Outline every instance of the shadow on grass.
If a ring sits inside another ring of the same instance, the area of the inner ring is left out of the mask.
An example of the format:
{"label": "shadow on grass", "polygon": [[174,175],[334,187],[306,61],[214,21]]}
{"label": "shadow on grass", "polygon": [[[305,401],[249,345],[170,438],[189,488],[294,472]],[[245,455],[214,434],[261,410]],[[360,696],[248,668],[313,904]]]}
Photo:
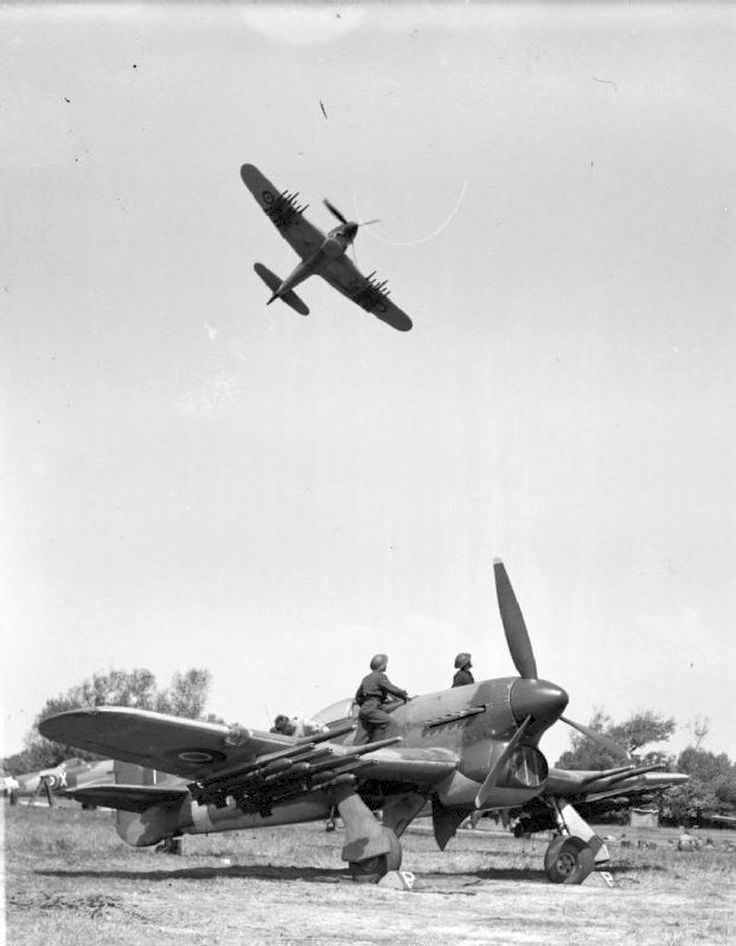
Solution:
{"label": "shadow on grass", "polygon": [[337,883],[351,877],[347,869],[341,870],[326,868],[277,866],[265,865],[233,865],[229,866],[209,867],[201,866],[181,869],[144,871],[136,870],[101,870],[85,869],[81,870],[45,869],[33,871],[38,875],[66,878],[126,879],[156,881],[219,879],[256,879],[282,881],[287,880],[299,880],[317,883]]}
{"label": "shadow on grass", "polygon": [[[43,869],[34,871],[36,875],[70,879],[78,878],[146,880],[151,881],[226,879],[240,880],[244,879],[305,881],[311,883],[336,883],[353,880],[348,869],[262,865],[231,865],[210,867],[204,866],[167,870],[146,871],[114,869]],[[536,884],[548,883],[543,871],[527,868],[488,868],[479,870],[469,870],[414,872],[426,883],[466,879],[470,882],[505,881],[519,881]]]}
{"label": "shadow on grass", "polygon": [[666,866],[662,864],[646,864],[638,865],[622,864],[612,864],[603,868],[609,873],[613,875],[631,873],[635,874],[642,873],[668,873],[670,869]]}
{"label": "shadow on grass", "polygon": [[458,879],[465,878],[469,880],[474,879],[478,882],[497,881],[512,881],[536,884],[548,884],[547,876],[542,870],[530,868],[486,868],[475,870],[439,871],[419,875],[425,880]]}

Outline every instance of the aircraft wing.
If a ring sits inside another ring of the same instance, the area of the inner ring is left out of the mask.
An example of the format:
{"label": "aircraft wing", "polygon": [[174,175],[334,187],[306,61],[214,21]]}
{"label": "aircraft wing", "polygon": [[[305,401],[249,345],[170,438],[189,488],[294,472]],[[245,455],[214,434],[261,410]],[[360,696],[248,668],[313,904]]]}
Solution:
{"label": "aircraft wing", "polygon": [[[39,727],[44,737],[186,778],[193,798],[199,803],[222,807],[233,796],[243,810],[269,813],[274,805],[321,790],[347,776],[416,786],[433,784],[457,768],[458,756],[447,749],[416,749],[395,747],[401,740],[400,736],[365,745],[331,741],[355,728],[349,720],[325,732],[299,739],[219,724],[196,721],[129,708],[97,707],[70,711],[44,720]],[[182,790],[177,786],[147,786],[117,786],[97,784],[74,790],[73,798],[111,807],[145,806],[178,798]]]}
{"label": "aircraft wing", "polygon": [[386,292],[372,278],[364,277],[347,256],[342,256],[322,264],[318,270],[319,274],[334,288],[367,311],[399,331],[409,331],[413,324],[410,318],[389,299]]}
{"label": "aircraft wing", "polygon": [[597,771],[566,770],[551,768],[545,790],[546,794],[587,803],[606,798],[643,794],[676,786],[687,781],[689,777],[682,773],[662,772],[659,766],[643,766]]}
{"label": "aircraft wing", "polygon": [[402,740],[395,737],[374,743],[357,746],[324,742],[320,745],[296,746],[289,750],[261,758],[256,764],[216,773],[189,785],[193,798],[200,804],[211,804],[221,808],[233,798],[243,811],[270,815],[275,806],[353,779],[390,782],[394,787],[398,782],[413,787],[432,785],[456,769],[458,757],[449,750],[386,749]]}
{"label": "aircraft wing", "polygon": [[218,769],[252,761],[261,755],[294,746],[294,738],[220,724],[193,720],[131,708],[113,707],[94,707],[69,711],[42,721],[39,728],[43,735],[52,740],[114,758],[188,778],[203,778]]}
{"label": "aircraft wing", "polygon": [[298,195],[278,190],[254,165],[244,164],[241,168],[241,177],[244,183],[255,199],[277,228],[282,236],[299,255],[304,260],[314,255],[324,242],[325,236],[320,230],[304,218],[303,213],[305,206],[299,206],[296,200]]}
{"label": "aircraft wing", "polygon": [[459,758],[453,751],[444,749],[404,749],[397,747],[378,749],[366,757],[372,765],[365,772],[365,777],[378,781],[404,782],[419,785],[431,785],[456,769]]}

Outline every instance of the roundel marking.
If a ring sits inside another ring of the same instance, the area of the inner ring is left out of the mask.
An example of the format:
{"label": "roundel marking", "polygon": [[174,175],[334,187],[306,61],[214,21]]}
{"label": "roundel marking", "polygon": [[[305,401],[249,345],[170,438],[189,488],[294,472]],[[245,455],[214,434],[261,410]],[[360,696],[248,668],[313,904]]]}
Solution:
{"label": "roundel marking", "polygon": [[189,747],[180,749],[170,750],[163,755],[170,759],[179,761],[191,765],[201,765],[224,761],[227,755],[217,750],[206,749],[195,747]]}
{"label": "roundel marking", "polygon": [[261,195],[264,203],[269,204],[273,203],[274,199],[274,194],[268,190],[264,190]]}
{"label": "roundel marking", "polygon": [[213,755],[209,752],[197,750],[186,750],[178,754],[178,757],[183,761],[195,763],[205,763],[214,761]]}

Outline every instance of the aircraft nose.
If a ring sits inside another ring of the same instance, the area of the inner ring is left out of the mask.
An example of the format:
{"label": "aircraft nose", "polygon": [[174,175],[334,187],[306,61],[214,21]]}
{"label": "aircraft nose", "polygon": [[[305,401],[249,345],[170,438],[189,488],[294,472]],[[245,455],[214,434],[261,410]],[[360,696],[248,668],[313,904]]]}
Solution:
{"label": "aircraft nose", "polygon": [[565,690],[555,684],[545,680],[520,678],[514,682],[510,696],[510,706],[517,724],[521,724],[527,716],[532,716],[531,728],[536,732],[542,732],[558,719],[564,711],[569,701],[569,697]]}

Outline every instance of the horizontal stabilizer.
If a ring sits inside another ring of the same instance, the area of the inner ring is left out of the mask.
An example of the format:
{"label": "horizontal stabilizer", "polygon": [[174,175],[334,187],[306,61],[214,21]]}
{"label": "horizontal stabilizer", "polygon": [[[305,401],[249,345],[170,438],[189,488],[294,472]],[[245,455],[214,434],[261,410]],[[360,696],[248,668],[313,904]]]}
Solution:
{"label": "horizontal stabilizer", "polygon": [[[281,285],[281,280],[277,276],[261,263],[254,263],[254,270],[275,295]],[[278,297],[298,313],[305,316],[309,314],[309,309],[303,301],[292,289]]]}
{"label": "horizontal stabilizer", "polygon": [[91,786],[66,792],[65,795],[83,804],[141,813],[155,805],[180,803],[188,794],[186,787],[177,788],[164,786],[118,785],[105,784],[107,785]]}

